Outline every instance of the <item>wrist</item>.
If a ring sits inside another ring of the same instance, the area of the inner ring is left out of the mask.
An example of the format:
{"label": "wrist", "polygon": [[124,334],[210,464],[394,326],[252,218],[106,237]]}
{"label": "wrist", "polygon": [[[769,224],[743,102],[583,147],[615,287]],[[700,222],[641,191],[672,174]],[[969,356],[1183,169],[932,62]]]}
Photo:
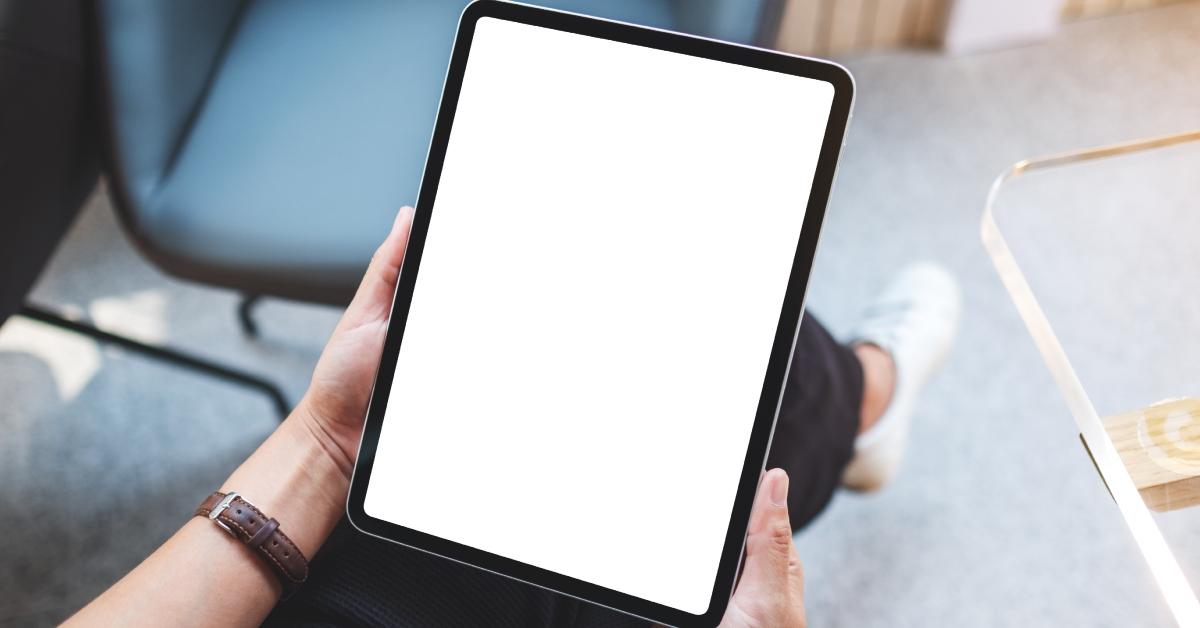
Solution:
{"label": "wrist", "polygon": [[313,432],[302,414],[295,412],[222,484],[221,492],[236,491],[268,515],[279,521],[280,527],[296,544],[310,560],[342,516],[349,485],[348,473],[323,442],[319,434]]}
{"label": "wrist", "polygon": [[329,463],[340,471],[344,478],[349,481],[353,468],[357,445],[357,440],[361,434],[361,428],[357,433],[350,435],[343,434],[343,429],[336,423],[331,421],[324,415],[316,410],[306,395],[297,406],[287,421],[294,421],[297,429],[303,431],[314,446],[323,452]]}
{"label": "wrist", "polygon": [[343,473],[348,481],[352,473],[362,432],[364,419],[360,412],[349,419],[338,414],[329,412],[310,392],[303,397],[291,415],[308,431],[314,442],[323,448],[329,458]]}

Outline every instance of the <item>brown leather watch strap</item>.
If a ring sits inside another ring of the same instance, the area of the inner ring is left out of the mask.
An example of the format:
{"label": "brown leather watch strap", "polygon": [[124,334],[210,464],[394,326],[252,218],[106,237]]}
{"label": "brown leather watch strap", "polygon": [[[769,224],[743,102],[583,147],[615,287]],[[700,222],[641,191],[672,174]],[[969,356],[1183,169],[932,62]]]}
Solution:
{"label": "brown leather watch strap", "polygon": [[227,494],[215,492],[205,499],[195,511],[195,515],[207,517],[232,536],[243,542],[252,550],[262,555],[267,563],[279,577],[287,591],[305,582],[308,574],[308,562],[297,546],[280,530],[278,521],[267,516],[254,506],[234,492]]}

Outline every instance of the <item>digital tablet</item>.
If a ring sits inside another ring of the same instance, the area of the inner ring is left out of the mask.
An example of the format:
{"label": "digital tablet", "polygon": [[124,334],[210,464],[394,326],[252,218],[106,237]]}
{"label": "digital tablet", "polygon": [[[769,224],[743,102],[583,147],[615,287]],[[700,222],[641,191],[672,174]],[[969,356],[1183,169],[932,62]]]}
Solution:
{"label": "digital tablet", "polygon": [[832,63],[518,4],[486,0],[469,5],[461,17],[349,495],[347,516],[366,533],[657,622],[683,626],[717,624],[734,589],[753,499],[764,465],[802,311],[809,272],[851,107],[853,83],[847,71]]}

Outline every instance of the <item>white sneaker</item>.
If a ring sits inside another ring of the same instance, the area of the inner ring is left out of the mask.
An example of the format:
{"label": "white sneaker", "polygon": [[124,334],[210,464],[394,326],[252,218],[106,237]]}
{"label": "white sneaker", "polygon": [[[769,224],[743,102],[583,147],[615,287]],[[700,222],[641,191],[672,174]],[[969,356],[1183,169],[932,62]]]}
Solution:
{"label": "white sneaker", "polygon": [[895,367],[894,389],[889,405],[878,421],[856,438],[854,455],[842,476],[842,485],[853,490],[870,491],[883,487],[895,473],[903,454],[913,411],[919,393],[947,356],[957,332],[961,309],[961,294],[955,278],[942,267],[927,261],[908,265],[864,311],[862,319],[855,329],[852,344],[873,344],[887,351],[892,357]]}

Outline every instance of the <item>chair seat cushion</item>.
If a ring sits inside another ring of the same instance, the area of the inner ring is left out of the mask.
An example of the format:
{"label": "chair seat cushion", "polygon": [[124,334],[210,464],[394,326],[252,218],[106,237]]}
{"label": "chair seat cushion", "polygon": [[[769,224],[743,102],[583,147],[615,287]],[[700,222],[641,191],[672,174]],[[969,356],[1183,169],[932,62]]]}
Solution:
{"label": "chair seat cushion", "polygon": [[[262,0],[249,4],[237,25],[172,164],[151,197],[141,201],[135,225],[144,245],[167,270],[182,276],[265,294],[333,303],[348,301],[373,251],[386,234],[397,208],[415,201],[458,17],[465,2],[454,0],[404,0],[360,1],[350,4],[312,0]],[[553,4],[658,27],[672,28],[668,0],[577,1]]]}

